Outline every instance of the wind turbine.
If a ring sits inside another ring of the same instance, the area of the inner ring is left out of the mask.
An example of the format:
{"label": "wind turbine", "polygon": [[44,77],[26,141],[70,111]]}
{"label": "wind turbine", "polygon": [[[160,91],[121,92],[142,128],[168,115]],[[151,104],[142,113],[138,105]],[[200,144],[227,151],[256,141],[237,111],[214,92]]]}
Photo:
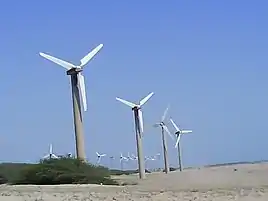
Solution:
{"label": "wind turbine", "polygon": [[139,174],[139,178],[141,179],[145,179],[145,166],[143,154],[142,145],[142,136],[141,136],[143,132],[143,117],[141,109],[141,106],[145,104],[151,97],[154,93],[152,91],[151,93],[141,100],[140,100],[139,104],[137,104],[124,100],[120,98],[116,98],[116,100],[117,100],[132,108],[134,114],[135,128],[136,136],[137,152],[138,158]]}
{"label": "wind turbine", "polygon": [[134,160],[138,160],[138,157],[133,154],[132,155],[132,159]]}
{"label": "wind turbine", "polygon": [[154,160],[159,160],[160,158],[160,153],[158,153],[151,158],[154,162]]}
{"label": "wind turbine", "polygon": [[130,155],[129,151],[128,154],[127,159],[130,160],[134,160]]}
{"label": "wind turbine", "polygon": [[60,158],[53,153],[53,149],[52,144],[50,144],[49,149],[49,154],[48,154],[43,157],[43,159],[57,159]]}
{"label": "wind turbine", "polygon": [[106,156],[106,154],[100,154],[97,152],[96,151],[97,159],[97,164],[99,164],[101,160],[102,157]]}
{"label": "wind turbine", "polygon": [[169,107],[167,107],[166,110],[165,110],[160,122],[155,124],[154,123],[154,127],[161,127],[162,138],[163,148],[164,163],[165,167],[165,173],[167,174],[170,170],[168,160],[167,146],[165,132],[169,134],[168,135],[174,140],[174,137],[172,135],[164,122],[165,119],[168,111]]}
{"label": "wind turbine", "polygon": [[109,157],[110,161],[110,169],[114,168],[113,167],[113,160],[116,158],[113,156],[111,156]]}
{"label": "wind turbine", "polygon": [[100,44],[94,49],[84,57],[80,60],[80,65],[75,65],[70,63],[54,57],[44,53],[39,53],[41,56],[63,67],[67,70],[67,75],[71,76],[72,98],[73,104],[73,108],[74,124],[76,143],[76,150],[77,158],[84,161],[86,160],[84,144],[83,127],[83,123],[82,116],[81,105],[80,94],[82,99],[84,110],[85,112],[87,109],[86,93],[84,77],[82,74],[83,69],[86,64],[96,55],[103,46],[103,44]]}
{"label": "wind turbine", "polygon": [[177,140],[175,146],[175,148],[178,148],[178,152],[179,166],[180,171],[182,171],[182,167],[181,154],[180,142],[181,134],[185,134],[192,133],[192,130],[180,130],[173,120],[171,118],[170,120],[176,131],[175,134],[177,136]]}
{"label": "wind turbine", "polygon": [[123,170],[123,161],[128,161],[128,159],[126,156],[125,158],[121,152],[120,154],[120,160],[121,170]]}

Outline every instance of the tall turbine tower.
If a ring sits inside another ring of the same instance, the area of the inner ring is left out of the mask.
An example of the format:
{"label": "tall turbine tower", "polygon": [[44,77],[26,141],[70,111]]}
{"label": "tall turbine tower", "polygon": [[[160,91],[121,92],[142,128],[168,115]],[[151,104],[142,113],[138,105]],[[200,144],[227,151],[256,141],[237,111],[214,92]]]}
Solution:
{"label": "tall turbine tower", "polygon": [[141,106],[145,104],[151,97],[154,93],[152,91],[151,93],[141,100],[140,100],[139,104],[137,104],[118,98],[115,99],[117,100],[132,108],[134,114],[135,128],[136,135],[137,153],[138,158],[139,174],[139,178],[141,179],[145,179],[145,167],[143,153],[142,146],[142,142],[143,124],[143,117],[141,109]]}
{"label": "tall turbine tower", "polygon": [[178,148],[178,152],[179,168],[181,172],[183,168],[182,167],[181,153],[180,142],[181,134],[193,133],[192,132],[192,130],[180,130],[173,120],[171,118],[170,120],[176,130],[175,135],[177,136],[177,140],[175,146],[175,148]]}
{"label": "tall turbine tower", "polygon": [[75,131],[76,147],[76,151],[77,157],[81,160],[85,161],[86,157],[85,154],[84,141],[83,128],[83,124],[81,107],[80,94],[82,99],[84,110],[86,112],[87,108],[86,94],[84,76],[80,73],[82,72],[84,67],[99,51],[103,46],[103,44],[100,44],[83,58],[80,60],[81,64],[77,66],[70,63],[54,57],[46,54],[44,53],[40,53],[41,56],[63,67],[67,70],[67,75],[70,75],[71,77],[72,97],[73,105],[74,127]]}
{"label": "tall turbine tower", "polygon": [[171,134],[169,130],[164,122],[165,119],[168,111],[169,107],[167,107],[166,110],[165,110],[160,122],[155,124],[154,127],[161,127],[162,140],[163,146],[164,166],[165,164],[165,173],[168,173],[170,171],[168,159],[167,146],[165,133],[166,131],[173,140],[174,140],[174,138]]}

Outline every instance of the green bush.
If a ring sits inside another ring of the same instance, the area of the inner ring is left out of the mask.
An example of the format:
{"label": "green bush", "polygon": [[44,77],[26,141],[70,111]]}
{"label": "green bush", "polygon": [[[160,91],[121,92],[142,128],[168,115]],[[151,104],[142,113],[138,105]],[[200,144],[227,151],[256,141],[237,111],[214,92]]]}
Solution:
{"label": "green bush", "polygon": [[0,184],[4,184],[8,183],[8,180],[5,176],[1,175],[0,176]]}
{"label": "green bush", "polygon": [[24,168],[32,164],[18,163],[1,163],[0,166],[0,175],[5,179],[2,179],[2,183],[9,183],[15,180],[19,177],[20,171]]}
{"label": "green bush", "polygon": [[29,165],[22,169],[17,180],[12,183],[15,184],[31,184],[42,185],[65,184],[100,184],[100,183],[108,185],[111,184],[116,186],[117,182],[111,179],[109,170],[107,168],[100,166],[96,166],[86,163],[82,162],[78,159],[66,158],[61,159],[56,159],[42,160],[39,164],[35,164]]}

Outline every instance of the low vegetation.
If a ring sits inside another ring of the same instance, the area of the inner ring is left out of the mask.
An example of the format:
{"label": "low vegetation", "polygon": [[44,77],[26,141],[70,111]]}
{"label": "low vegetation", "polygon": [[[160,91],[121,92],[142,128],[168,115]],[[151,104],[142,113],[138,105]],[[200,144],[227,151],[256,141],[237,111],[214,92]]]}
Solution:
{"label": "low vegetation", "polygon": [[119,184],[110,177],[111,171],[107,168],[100,166],[95,166],[91,164],[82,162],[77,159],[64,158],[60,159],[41,160],[38,164],[26,164],[6,163],[0,164],[0,184],[6,183],[13,184],[34,184],[38,185],[73,184],[99,184],[101,183],[107,185],[115,185]]}

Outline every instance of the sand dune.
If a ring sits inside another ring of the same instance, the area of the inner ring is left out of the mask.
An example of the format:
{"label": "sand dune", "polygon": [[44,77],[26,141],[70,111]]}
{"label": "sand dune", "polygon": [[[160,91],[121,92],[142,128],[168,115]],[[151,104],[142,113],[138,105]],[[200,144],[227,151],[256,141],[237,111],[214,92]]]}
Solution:
{"label": "sand dune", "polygon": [[223,201],[230,200],[253,201],[268,201],[268,162],[261,164],[252,164],[236,165],[220,167],[211,167],[196,169],[189,169],[182,172],[172,172],[167,175],[163,173],[155,173],[147,174],[147,179],[143,181],[139,181],[137,175],[121,176],[116,179],[127,182],[138,183],[137,185],[121,186],[80,185],[39,186],[28,185],[18,186],[1,185],[0,189],[0,200],[3,201],[23,201],[27,200],[32,201],[43,200],[47,201],[80,200],[88,201],[92,200],[96,201],[101,200],[117,200],[121,201],[126,200],[160,200],[164,201],[171,200],[184,200],[182,201],[199,200]]}

